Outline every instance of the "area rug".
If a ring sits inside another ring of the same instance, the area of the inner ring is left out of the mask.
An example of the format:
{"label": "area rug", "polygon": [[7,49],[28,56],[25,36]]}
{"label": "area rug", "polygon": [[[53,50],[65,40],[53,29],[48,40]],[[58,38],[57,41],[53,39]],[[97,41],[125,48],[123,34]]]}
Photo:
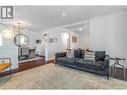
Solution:
{"label": "area rug", "polygon": [[115,79],[111,78],[110,80],[107,80],[106,77],[100,76],[90,73],[83,71],[78,70],[70,68],[57,65],[55,65],[51,63],[51,64],[44,65],[36,68],[20,72],[6,77],[0,78],[0,89],[127,89],[127,82],[125,81]]}

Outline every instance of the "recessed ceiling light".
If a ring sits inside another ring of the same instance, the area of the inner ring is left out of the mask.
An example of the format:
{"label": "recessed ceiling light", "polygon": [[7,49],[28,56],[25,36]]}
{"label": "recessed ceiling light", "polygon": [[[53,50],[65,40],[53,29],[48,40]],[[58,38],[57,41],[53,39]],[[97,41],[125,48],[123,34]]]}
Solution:
{"label": "recessed ceiling light", "polygon": [[77,30],[81,31],[84,29],[80,28]]}
{"label": "recessed ceiling light", "polygon": [[62,13],[62,16],[66,16],[66,13]]}

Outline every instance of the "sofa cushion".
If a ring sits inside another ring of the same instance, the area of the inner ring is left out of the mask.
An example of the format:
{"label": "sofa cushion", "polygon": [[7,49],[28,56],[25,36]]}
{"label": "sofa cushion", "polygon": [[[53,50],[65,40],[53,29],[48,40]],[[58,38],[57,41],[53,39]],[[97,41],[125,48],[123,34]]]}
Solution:
{"label": "sofa cushion", "polygon": [[82,56],[82,50],[80,49],[76,50],[74,50],[74,58],[81,58]]}
{"label": "sofa cushion", "polygon": [[95,51],[95,61],[104,61],[105,55],[105,51]]}
{"label": "sofa cushion", "polygon": [[76,60],[77,66],[85,68],[93,69],[98,70],[103,70],[103,65],[100,63],[95,61],[87,60],[79,59],[81,60],[77,60],[77,62]]}
{"label": "sofa cushion", "polygon": [[56,61],[61,62],[67,64],[65,63],[69,64],[67,63],[73,64],[78,60],[80,59],[76,58],[71,58],[61,57],[56,59],[58,60]]}

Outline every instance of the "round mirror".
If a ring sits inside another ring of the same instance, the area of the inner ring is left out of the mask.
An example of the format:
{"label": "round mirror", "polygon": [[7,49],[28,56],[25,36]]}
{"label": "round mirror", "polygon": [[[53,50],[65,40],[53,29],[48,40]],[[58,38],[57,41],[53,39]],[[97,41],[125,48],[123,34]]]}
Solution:
{"label": "round mirror", "polygon": [[17,46],[22,47],[27,46],[29,43],[29,39],[26,35],[22,34],[19,34],[15,36],[14,41]]}

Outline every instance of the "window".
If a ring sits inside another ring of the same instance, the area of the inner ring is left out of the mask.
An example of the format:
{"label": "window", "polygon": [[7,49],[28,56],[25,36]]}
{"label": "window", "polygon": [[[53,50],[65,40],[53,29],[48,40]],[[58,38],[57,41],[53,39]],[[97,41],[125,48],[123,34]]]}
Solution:
{"label": "window", "polygon": [[2,36],[0,32],[0,46],[2,46]]}

